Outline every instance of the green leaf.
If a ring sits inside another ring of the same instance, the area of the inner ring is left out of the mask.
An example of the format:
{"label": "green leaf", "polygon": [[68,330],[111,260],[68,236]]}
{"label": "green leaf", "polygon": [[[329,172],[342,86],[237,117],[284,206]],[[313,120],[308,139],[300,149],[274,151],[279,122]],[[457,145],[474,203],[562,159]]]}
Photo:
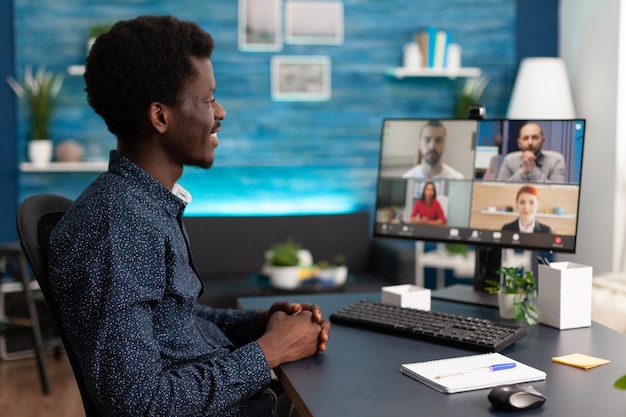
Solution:
{"label": "green leaf", "polygon": [[299,243],[295,241],[291,238],[288,238],[285,242],[273,244],[271,247],[272,256],[271,259],[271,265],[276,266],[297,266],[299,262],[298,251],[303,248]]}
{"label": "green leaf", "polygon": [[614,387],[621,390],[626,390],[626,375],[623,375],[622,377],[617,380],[614,384]]}
{"label": "green leaf", "polygon": [[18,97],[23,98],[27,101],[30,114],[31,130],[31,139],[50,139],[49,128],[53,111],[56,103],[56,99],[62,85],[64,78],[63,74],[57,74],[46,70],[45,66],[39,66],[34,75],[32,65],[26,65],[24,73],[24,78],[21,84],[11,76],[7,77],[7,81]]}

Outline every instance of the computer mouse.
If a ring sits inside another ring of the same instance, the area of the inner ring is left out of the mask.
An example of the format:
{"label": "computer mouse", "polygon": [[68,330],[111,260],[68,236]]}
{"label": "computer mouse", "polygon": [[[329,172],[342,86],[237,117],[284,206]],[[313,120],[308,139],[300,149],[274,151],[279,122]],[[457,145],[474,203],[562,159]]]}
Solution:
{"label": "computer mouse", "polygon": [[542,394],[530,386],[516,385],[501,385],[493,388],[488,395],[488,398],[494,408],[499,410],[512,411],[523,410],[538,407],[544,404],[547,398]]}

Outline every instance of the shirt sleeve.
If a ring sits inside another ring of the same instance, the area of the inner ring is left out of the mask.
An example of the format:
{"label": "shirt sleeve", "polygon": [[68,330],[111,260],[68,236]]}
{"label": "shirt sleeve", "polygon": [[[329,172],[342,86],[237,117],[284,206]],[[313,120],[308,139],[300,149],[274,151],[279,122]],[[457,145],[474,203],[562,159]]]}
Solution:
{"label": "shirt sleeve", "polygon": [[[164,254],[162,237],[144,227],[126,226],[130,228],[100,235],[95,234],[61,237],[51,255],[51,275],[58,286],[55,295],[61,307],[66,331],[79,360],[89,391],[101,412],[109,416],[152,416],[255,415],[245,410],[253,395],[269,384],[271,377],[269,366],[258,343],[252,341],[233,349],[205,337],[207,333],[200,330],[191,307],[191,319],[174,322],[179,316],[175,303],[167,310],[162,307],[167,292],[186,291],[177,283],[168,286],[166,261],[168,254]],[[240,326],[244,334],[253,321],[251,312],[217,311],[205,313],[227,330]],[[178,329],[176,334],[163,329]],[[82,242],[80,247],[75,245],[76,240]],[[64,255],[56,258],[55,252]]]}
{"label": "shirt sleeve", "polygon": [[441,206],[438,200],[434,200],[434,202],[436,205],[435,210],[436,208],[437,218],[438,219],[444,220],[443,221],[443,222],[445,225],[447,221],[445,215]]}
{"label": "shirt sleeve", "polygon": [[417,200],[415,203],[411,213],[411,216],[409,217],[414,218],[418,213],[419,215],[419,208],[420,210],[419,203],[420,205],[420,200]]}
{"label": "shirt sleeve", "polygon": [[237,347],[255,340],[258,310],[213,309],[210,306],[198,304],[195,308],[196,315],[213,323],[221,329],[224,333]]}
{"label": "shirt sleeve", "polygon": [[497,175],[497,180],[502,181],[512,180],[512,177],[514,172],[512,168],[511,169],[512,162],[511,158],[508,154],[503,160]]}
{"label": "shirt sleeve", "polygon": [[563,156],[559,154],[559,156],[555,158],[556,160],[552,168],[550,177],[548,179],[549,182],[565,182],[565,161]]}

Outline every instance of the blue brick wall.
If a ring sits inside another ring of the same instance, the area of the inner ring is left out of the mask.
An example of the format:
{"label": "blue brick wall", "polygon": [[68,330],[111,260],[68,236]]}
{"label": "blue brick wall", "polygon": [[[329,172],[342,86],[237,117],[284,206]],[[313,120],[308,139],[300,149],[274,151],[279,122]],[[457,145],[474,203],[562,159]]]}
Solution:
{"label": "blue brick wall", "polygon": [[[13,127],[15,116],[15,97],[8,85],[3,82],[4,76],[0,80],[0,122],[3,132],[0,137],[0,190],[2,197],[0,201],[0,242],[16,240],[15,222],[17,191],[17,173],[15,157],[16,147],[13,137]],[[12,27],[10,23],[10,17],[12,13],[12,2],[0,2],[0,74],[10,74],[13,70],[13,45],[10,41],[13,37]]]}
{"label": "blue brick wall", "polygon": [[[386,68],[401,64],[401,45],[408,41],[417,29],[429,25],[448,30],[463,49],[463,66],[479,67],[492,78],[482,100],[492,117],[504,116],[516,69],[516,2],[512,0],[484,0],[477,2],[466,0],[344,0],[345,40],[342,45],[285,45],[280,52],[240,52],[237,46],[237,1],[183,0],[164,2],[153,0],[14,0],[15,72],[20,74],[25,64],[46,64],[55,71],[65,71],[68,65],[83,64],[85,57],[87,29],[93,23],[129,18],[142,14],[169,14],[197,22],[214,36],[216,45],[213,62],[218,85],[217,96],[227,110],[214,167],[210,170],[188,169],[180,182],[195,196],[187,215],[237,214],[262,215],[294,213],[343,212],[371,208],[374,201],[380,127],[382,117],[451,117],[460,80],[429,78],[393,79],[384,75]],[[270,96],[270,58],[275,55],[328,55],[332,62],[332,99],[324,102],[273,102]],[[114,138],[85,102],[82,77],[67,76],[52,130],[55,142],[73,138],[83,143],[89,152],[95,148],[109,149],[115,146]],[[75,198],[96,174],[23,173],[19,176],[18,201],[33,193],[56,192]],[[17,141],[18,160],[24,160],[28,133],[24,112],[22,107],[18,108]]]}

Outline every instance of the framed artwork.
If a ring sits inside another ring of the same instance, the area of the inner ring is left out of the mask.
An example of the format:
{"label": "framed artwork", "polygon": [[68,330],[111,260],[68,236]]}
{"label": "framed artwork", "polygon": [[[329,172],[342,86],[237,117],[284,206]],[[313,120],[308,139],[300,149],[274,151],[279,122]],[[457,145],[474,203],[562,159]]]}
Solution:
{"label": "framed artwork", "polygon": [[329,56],[273,56],[271,62],[271,83],[272,99],[279,101],[322,101],[329,100],[331,96],[331,65]]}
{"label": "framed artwork", "polygon": [[285,4],[285,12],[286,16],[285,25],[285,42],[291,44],[326,44],[337,45],[343,43],[344,37],[344,11],[343,2],[339,1],[326,1],[322,2],[302,1],[287,1]]}
{"label": "framed artwork", "polygon": [[245,51],[279,51],[283,48],[282,29],[282,0],[238,0],[238,45],[240,50]]}

